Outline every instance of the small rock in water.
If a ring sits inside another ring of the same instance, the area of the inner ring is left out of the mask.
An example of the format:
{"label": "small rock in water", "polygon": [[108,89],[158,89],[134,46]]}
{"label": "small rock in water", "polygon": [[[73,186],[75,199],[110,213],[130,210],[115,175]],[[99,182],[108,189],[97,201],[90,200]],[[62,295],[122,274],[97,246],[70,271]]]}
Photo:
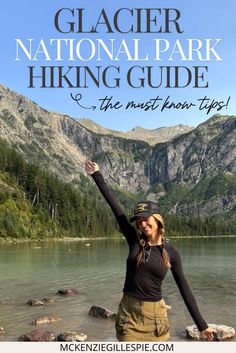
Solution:
{"label": "small rock in water", "polygon": [[11,300],[7,299],[3,300],[0,300],[0,305],[5,305],[14,304],[15,302]]}
{"label": "small rock in water", "polygon": [[87,335],[83,333],[71,331],[66,331],[68,332],[60,333],[57,338],[58,341],[73,342],[77,341],[78,342],[83,342],[87,340]]}
{"label": "small rock in water", "polygon": [[60,321],[62,319],[58,317],[49,317],[45,316],[47,317],[41,317],[32,322],[33,325],[44,324],[49,324]]}
{"label": "small rock in water", "polygon": [[4,332],[5,332],[3,327],[0,327],[0,334],[4,334]]}
{"label": "small rock in water", "polygon": [[[235,336],[235,330],[233,327],[225,326],[227,325],[213,324],[208,324],[208,326],[213,328],[216,329],[217,333],[215,335],[215,340],[218,341],[223,341],[231,338]],[[198,340],[203,340],[203,339],[199,331],[196,326],[197,325],[192,325],[187,327],[186,328],[186,334],[188,338],[190,338]]]}
{"label": "small rock in water", "polygon": [[28,305],[33,306],[40,306],[44,305],[44,302],[42,300],[36,299],[29,299],[27,303]]}
{"label": "small rock in water", "polygon": [[45,303],[54,303],[55,301],[55,299],[51,297],[46,297],[41,300]]}
{"label": "small rock in water", "polygon": [[116,319],[116,313],[113,312],[104,308],[103,308],[96,306],[92,306],[89,311],[89,315],[92,316],[101,318],[112,319]]}
{"label": "small rock in water", "polygon": [[53,332],[48,331],[44,331],[34,330],[27,333],[23,334],[19,337],[19,341],[36,342],[50,342],[55,341],[56,338]]}
{"label": "small rock in water", "polygon": [[71,295],[75,295],[79,294],[79,291],[76,289],[61,289],[59,290],[58,290],[57,294],[70,296]]}

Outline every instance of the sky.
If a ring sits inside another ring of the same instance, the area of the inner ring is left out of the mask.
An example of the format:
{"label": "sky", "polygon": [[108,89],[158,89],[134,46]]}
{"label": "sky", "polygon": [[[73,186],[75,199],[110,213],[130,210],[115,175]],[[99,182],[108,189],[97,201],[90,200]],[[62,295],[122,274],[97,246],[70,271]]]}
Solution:
{"label": "sky", "polygon": [[[138,125],[148,129],[180,124],[196,126],[216,113],[231,115],[236,115],[236,69],[235,20],[236,4],[235,0],[215,1],[162,0],[155,2],[150,0],[110,1],[59,0],[55,1],[41,0],[40,2],[7,0],[1,8],[0,19],[1,47],[0,54],[1,64],[0,71],[1,83],[12,90],[29,98],[47,110],[65,114],[75,118],[90,118],[100,125],[112,129],[126,131]],[[42,78],[33,78],[34,88],[29,86],[29,66],[34,67],[33,75],[38,76],[43,72],[41,66],[46,66],[46,88],[42,88]],[[68,71],[68,67],[72,67],[66,76],[73,87],[68,87],[68,81],[62,79],[62,87],[58,88],[57,76],[60,69],[63,75]],[[89,74],[89,70],[96,78],[99,72],[99,81],[96,85]],[[125,33],[119,33],[114,24],[115,12],[119,29]],[[150,18],[149,25],[151,33],[146,33],[148,13]],[[199,46],[198,51],[190,51],[190,44]],[[58,30],[55,24],[55,15],[60,9],[58,20]],[[54,73],[54,87],[48,88],[52,79],[52,69]],[[132,101],[136,104],[143,104],[143,108],[128,105]],[[178,85],[187,87],[176,87],[177,70],[180,76]],[[104,12],[111,28],[104,23]],[[98,33],[87,33],[94,26]],[[168,13],[170,19],[169,28],[165,20]],[[136,33],[139,25],[143,33]],[[102,76],[106,79],[107,88],[102,80]],[[87,76],[86,85],[84,80],[85,72]],[[60,41],[61,50],[56,47]],[[107,46],[107,52],[101,43]],[[112,103],[107,108],[105,103]],[[161,52],[157,51],[159,43]],[[131,78],[128,82],[128,72]]]}

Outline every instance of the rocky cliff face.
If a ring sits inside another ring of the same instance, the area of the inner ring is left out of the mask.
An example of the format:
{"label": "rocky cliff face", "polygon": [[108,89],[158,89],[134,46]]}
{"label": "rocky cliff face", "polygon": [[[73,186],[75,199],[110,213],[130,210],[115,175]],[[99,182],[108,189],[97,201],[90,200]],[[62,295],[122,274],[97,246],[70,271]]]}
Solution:
{"label": "rocky cliff face", "polygon": [[[175,214],[194,215],[202,215],[204,216],[221,212],[234,212],[236,203],[236,116],[224,116],[216,115],[189,133],[181,136],[168,143],[156,145],[153,150],[147,166],[147,174],[149,175],[150,185],[158,184],[162,186],[166,192],[165,196],[172,192],[173,186],[177,186],[183,190],[178,192],[178,198],[172,196],[172,201],[169,205],[170,212]],[[152,194],[150,198],[158,200],[163,196],[163,188],[160,193]],[[208,187],[204,187],[206,179],[208,182]]]}
{"label": "rocky cliff face", "polygon": [[214,176],[218,174],[227,172],[236,173],[236,117],[220,116],[216,115],[189,133],[181,136],[168,143],[156,145],[148,162],[148,173],[150,176],[150,183],[161,183],[165,184],[172,183],[189,183],[193,185],[197,184],[201,179],[207,176]]}
{"label": "rocky cliff face", "polygon": [[84,171],[84,163],[87,158],[93,158],[101,163],[105,175],[109,181],[117,183],[120,187],[129,188],[131,192],[134,192],[149,188],[149,182],[143,171],[143,165],[150,153],[150,146],[144,142],[93,133],[68,116],[46,111],[30,100],[18,94],[11,91],[3,86],[0,86],[0,136],[15,146],[17,150],[23,153],[28,160],[38,163],[55,173],[65,180],[75,182]]}
{"label": "rocky cliff face", "polygon": [[[227,211],[233,210],[236,204],[236,190],[230,186],[230,192],[224,192],[224,185],[225,181],[221,181],[221,191],[214,195],[202,194],[202,185],[206,178],[212,178],[217,186],[217,175],[226,175],[232,177],[235,181],[236,165],[236,117],[216,115],[196,128],[169,141],[151,146],[146,142],[93,132],[68,116],[46,111],[28,99],[11,91],[3,86],[0,86],[0,137],[11,143],[15,148],[23,153],[28,160],[36,162],[60,176],[62,179],[76,183],[81,173],[84,173],[84,162],[88,157],[96,160],[100,165],[107,180],[131,192],[147,192],[147,197],[156,200],[168,198],[172,212],[190,214],[196,212],[206,214],[210,211],[214,213],[221,212],[223,207]],[[178,198],[170,197],[174,186],[187,192],[180,192]],[[196,198],[192,204],[187,195],[191,195]]]}

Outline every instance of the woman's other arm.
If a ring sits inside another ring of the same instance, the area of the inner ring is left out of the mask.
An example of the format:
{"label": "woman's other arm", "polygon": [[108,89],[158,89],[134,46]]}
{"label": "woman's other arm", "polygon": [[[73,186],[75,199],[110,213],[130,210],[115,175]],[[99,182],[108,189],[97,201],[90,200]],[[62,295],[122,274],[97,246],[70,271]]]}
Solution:
{"label": "woman's other arm", "polygon": [[199,311],[197,303],[193,294],[186,279],[183,271],[181,258],[178,252],[175,248],[171,246],[171,269],[173,276],[182,296],[185,303],[194,321],[198,328],[201,333],[202,337],[210,341],[214,339],[214,333],[217,331],[211,327],[209,327],[203,318]]}

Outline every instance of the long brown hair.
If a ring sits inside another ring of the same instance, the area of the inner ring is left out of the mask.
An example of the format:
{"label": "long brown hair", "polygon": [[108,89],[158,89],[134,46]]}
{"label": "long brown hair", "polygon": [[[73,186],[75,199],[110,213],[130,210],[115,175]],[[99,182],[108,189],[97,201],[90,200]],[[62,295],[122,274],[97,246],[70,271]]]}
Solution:
{"label": "long brown hair", "polygon": [[[155,219],[158,225],[158,234],[161,238],[161,243],[162,241],[161,248],[161,252],[164,265],[165,268],[169,268],[171,267],[169,254],[165,248],[165,232],[164,223],[162,218],[158,213],[157,215],[153,214],[153,216]],[[136,258],[137,262],[137,267],[139,267],[141,263],[144,263],[145,261],[145,249],[147,245],[147,241],[146,236],[145,237],[142,233],[142,237],[140,237],[139,241],[140,249],[139,253],[138,253]],[[162,221],[159,220],[161,219]]]}

